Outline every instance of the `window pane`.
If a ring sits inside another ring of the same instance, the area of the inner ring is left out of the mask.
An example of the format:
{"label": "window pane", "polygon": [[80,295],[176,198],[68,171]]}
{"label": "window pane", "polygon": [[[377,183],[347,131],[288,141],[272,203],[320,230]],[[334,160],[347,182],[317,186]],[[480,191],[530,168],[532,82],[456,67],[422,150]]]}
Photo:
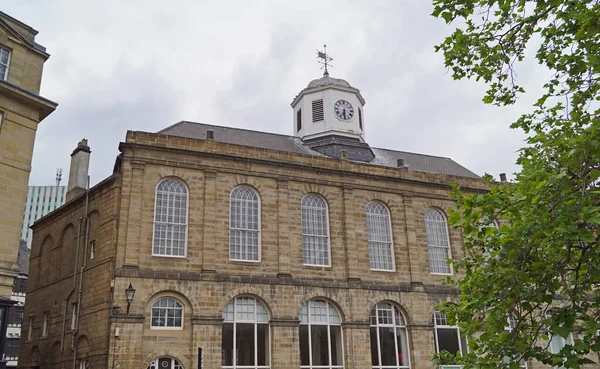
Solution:
{"label": "window pane", "polygon": [[341,326],[330,326],[331,341],[332,359],[332,365],[342,365],[343,361],[343,348],[342,337]]}
{"label": "window pane", "polygon": [[324,325],[313,325],[309,328],[311,329],[312,351],[313,366],[318,365],[329,365],[329,357],[328,330],[328,326]]}
{"label": "window pane", "polygon": [[255,365],[255,354],[254,349],[255,345],[254,338],[254,324],[244,323],[237,323],[236,328],[237,361],[237,365]]}
{"label": "window pane", "polygon": [[381,351],[381,355],[382,365],[387,366],[396,365],[396,359],[395,340],[394,335],[395,337],[394,327],[379,327],[379,336]]}
{"label": "window pane", "polygon": [[308,337],[309,326],[307,325],[301,325],[300,328],[300,353],[301,365],[310,365],[309,356],[310,351],[309,346],[309,335]]}
{"label": "window pane", "polygon": [[371,327],[370,330],[370,339],[371,349],[372,365],[375,366],[379,365],[378,346],[377,332],[377,328],[375,327]]}
{"label": "window pane", "polygon": [[234,331],[232,323],[224,323],[222,329],[222,366],[229,366],[233,365],[233,331]]}
{"label": "window pane", "polygon": [[257,360],[259,366],[265,366],[269,364],[269,328],[267,324],[257,324],[257,356],[258,354]]}
{"label": "window pane", "polygon": [[409,366],[409,357],[407,337],[407,333],[405,328],[397,328],[398,355],[399,366]]}
{"label": "window pane", "polygon": [[438,343],[439,351],[447,351],[452,354],[455,354],[459,352],[459,343],[458,330],[455,328],[436,328]]}

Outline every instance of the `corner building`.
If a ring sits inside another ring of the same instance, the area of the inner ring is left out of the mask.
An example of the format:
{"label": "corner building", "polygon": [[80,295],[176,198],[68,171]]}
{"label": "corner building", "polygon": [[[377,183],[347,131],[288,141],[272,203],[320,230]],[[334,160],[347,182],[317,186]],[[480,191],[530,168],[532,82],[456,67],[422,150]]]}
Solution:
{"label": "corner building", "polygon": [[[434,312],[435,303],[456,300],[457,290],[442,283],[453,272],[445,258],[464,256],[461,233],[447,226],[447,211],[455,205],[449,197],[452,182],[471,192],[487,190],[478,176],[450,159],[371,147],[364,138],[368,122],[361,93],[346,81],[326,76],[311,82],[292,102],[293,137],[182,121],[157,133],[128,131],[111,176],[34,223],[30,275],[19,368],[152,368],[267,368],[353,368],[431,368],[431,356],[437,349],[466,350],[457,328],[448,326],[443,316]],[[72,166],[88,161],[76,158],[91,153],[88,149],[74,152]],[[130,286],[136,291],[128,304],[126,291]],[[71,168],[71,172],[84,173],[80,168]]]}

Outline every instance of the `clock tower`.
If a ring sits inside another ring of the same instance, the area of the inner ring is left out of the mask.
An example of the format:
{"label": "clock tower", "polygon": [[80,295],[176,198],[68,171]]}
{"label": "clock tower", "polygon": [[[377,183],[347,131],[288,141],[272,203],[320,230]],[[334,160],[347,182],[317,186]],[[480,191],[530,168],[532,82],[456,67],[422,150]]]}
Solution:
{"label": "clock tower", "polygon": [[[345,155],[354,160],[371,161],[374,156],[365,140],[365,120],[364,109],[365,101],[359,90],[353,87],[346,80],[330,77],[327,69],[328,61],[332,60],[326,53],[318,51],[318,57],[324,60],[325,71],[323,77],[312,81],[295,97],[291,104],[293,111],[293,122],[294,135],[300,139],[314,150],[329,156],[338,156],[345,150]],[[357,151],[364,151],[361,155],[356,156]],[[346,149],[342,146],[351,146]],[[367,149],[367,152],[358,148]]]}

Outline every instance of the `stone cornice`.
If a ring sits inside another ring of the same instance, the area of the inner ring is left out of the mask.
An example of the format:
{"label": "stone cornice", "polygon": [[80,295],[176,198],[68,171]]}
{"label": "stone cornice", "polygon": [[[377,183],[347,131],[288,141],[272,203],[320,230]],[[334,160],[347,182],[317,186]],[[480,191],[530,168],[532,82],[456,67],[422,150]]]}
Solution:
{"label": "stone cornice", "polygon": [[39,112],[39,121],[41,121],[56,109],[59,104],[22,88],[7,81],[0,80],[0,95],[10,96],[12,98],[34,109]]}

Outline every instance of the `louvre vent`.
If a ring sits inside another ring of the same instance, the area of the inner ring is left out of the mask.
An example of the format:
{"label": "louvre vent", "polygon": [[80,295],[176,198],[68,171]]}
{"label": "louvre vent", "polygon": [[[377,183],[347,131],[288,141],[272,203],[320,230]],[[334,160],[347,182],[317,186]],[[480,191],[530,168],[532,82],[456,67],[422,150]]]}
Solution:
{"label": "louvre vent", "polygon": [[298,109],[297,113],[296,114],[296,127],[298,133],[302,128],[302,118],[301,109]]}
{"label": "louvre vent", "polygon": [[321,98],[320,100],[316,100],[312,101],[312,118],[313,122],[323,121],[324,120],[324,116],[323,101]]}
{"label": "louvre vent", "polygon": [[359,108],[358,110],[359,124],[360,129],[363,130],[362,114],[362,110]]}

